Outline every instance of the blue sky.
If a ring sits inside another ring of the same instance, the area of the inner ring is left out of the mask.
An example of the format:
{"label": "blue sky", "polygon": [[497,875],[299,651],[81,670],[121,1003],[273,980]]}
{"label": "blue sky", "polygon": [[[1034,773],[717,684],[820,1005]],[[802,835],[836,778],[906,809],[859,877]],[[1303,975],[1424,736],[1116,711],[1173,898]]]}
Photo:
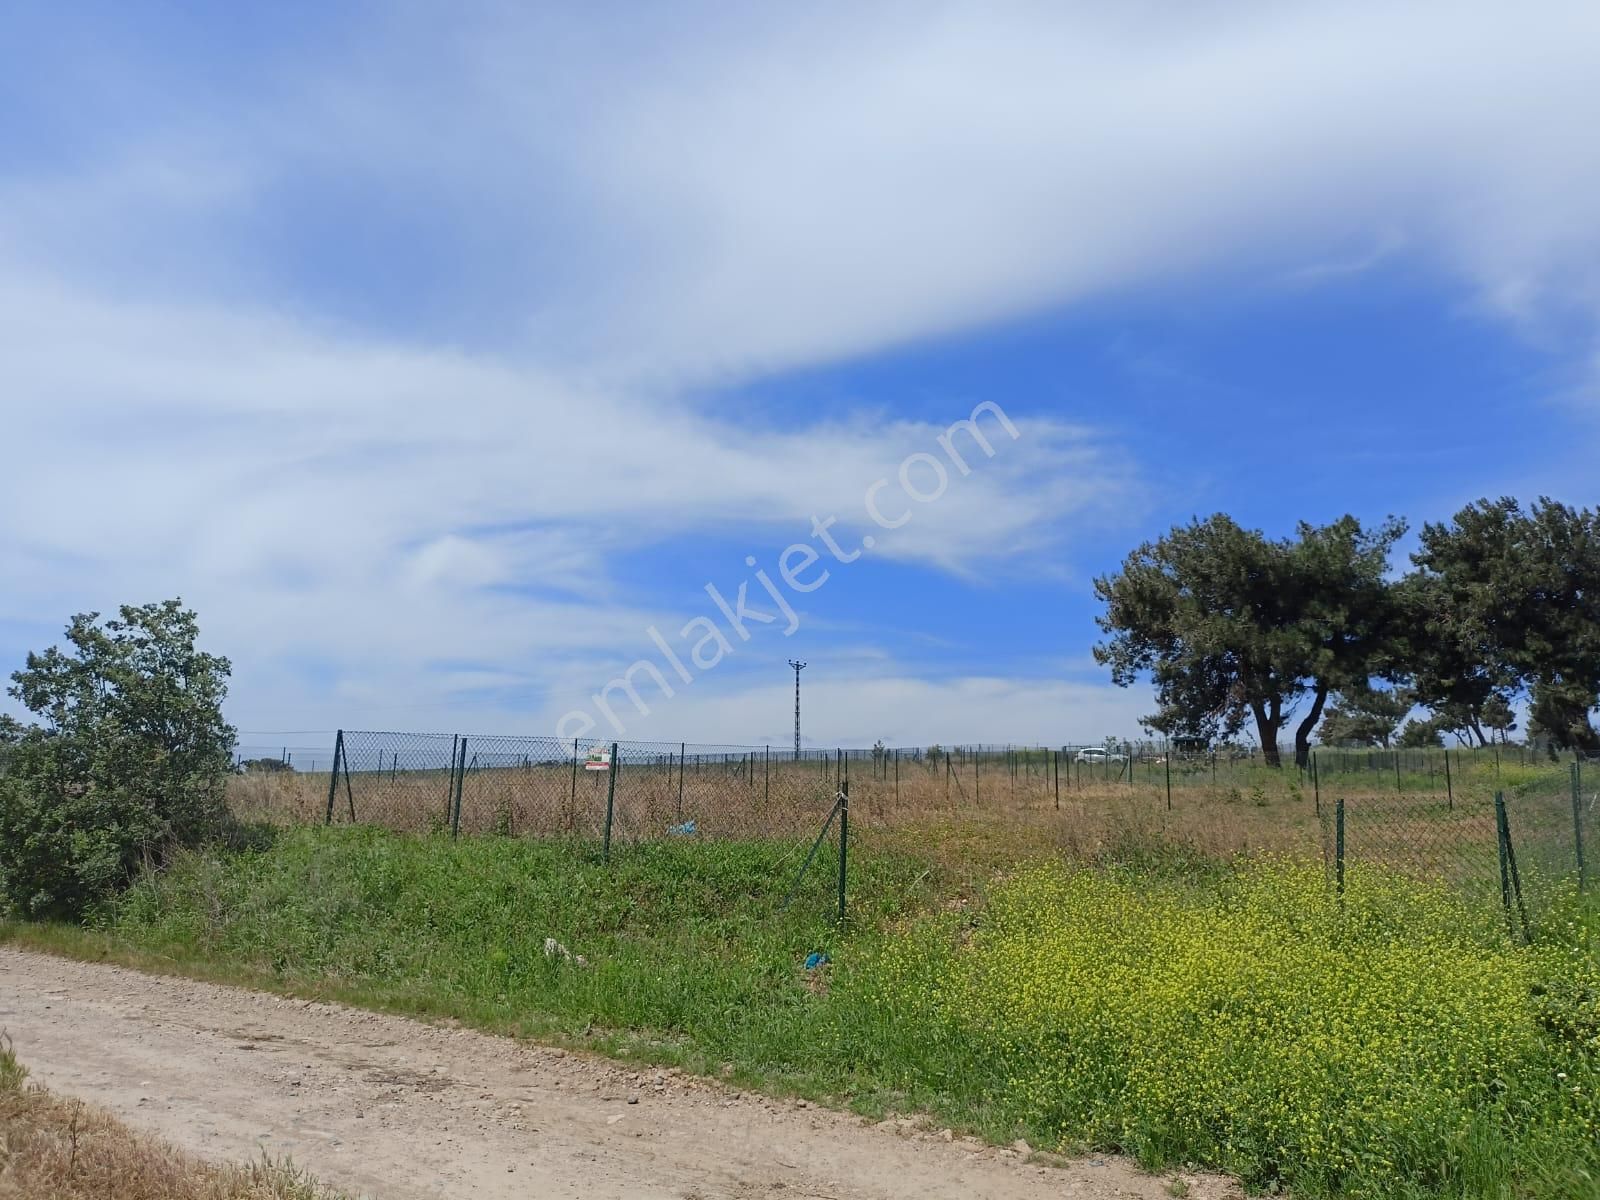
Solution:
{"label": "blue sky", "polygon": [[[627,737],[780,744],[790,735],[789,657],[808,659],[808,735],[818,743],[1084,740],[1135,732],[1149,694],[1112,688],[1095,664],[1092,578],[1174,523],[1221,509],[1275,534],[1338,515],[1440,519],[1478,495],[1546,493],[1590,505],[1600,432],[1600,148],[1587,125],[1600,103],[1600,8],[1555,0],[1513,8],[1466,3],[813,6],[787,13],[703,4],[633,7],[282,5],[250,14],[184,5],[14,5],[0,49],[0,391],[12,453],[0,485],[0,663],[53,641],[69,613],[180,594],[200,611],[208,645],[235,661],[230,717],[246,731],[375,728],[545,733],[576,712],[613,734],[593,698],[635,662],[653,661],[675,693],[636,673],[648,715],[610,694]],[[754,604],[787,546],[811,541],[827,584],[787,596],[799,627],[759,626],[713,666],[677,676],[646,631],[688,654],[679,630],[746,582]],[[957,471],[938,437],[986,403],[991,448]],[[901,500],[897,468],[917,454],[941,461],[949,486],[925,504]],[[811,524],[828,516],[844,551],[876,539],[859,560],[833,563]],[[875,526],[862,499],[878,478],[883,510],[914,515],[896,530]]]}

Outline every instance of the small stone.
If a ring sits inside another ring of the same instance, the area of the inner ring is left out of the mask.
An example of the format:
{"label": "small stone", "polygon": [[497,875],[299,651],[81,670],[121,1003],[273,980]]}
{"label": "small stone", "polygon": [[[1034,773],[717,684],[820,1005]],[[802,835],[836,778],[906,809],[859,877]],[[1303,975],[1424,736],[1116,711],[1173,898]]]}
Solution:
{"label": "small stone", "polygon": [[627,1103],[631,1105],[637,1105],[640,1101],[640,1097],[639,1093],[635,1092],[629,1094],[627,1098]]}
{"label": "small stone", "polygon": [[1029,1156],[1032,1152],[1032,1148],[1028,1142],[1024,1139],[1018,1139],[1013,1143],[1012,1148],[1016,1153],[1024,1157]]}
{"label": "small stone", "polygon": [[938,1135],[939,1139],[947,1143],[954,1142],[954,1134],[952,1129],[947,1128],[940,1131]]}

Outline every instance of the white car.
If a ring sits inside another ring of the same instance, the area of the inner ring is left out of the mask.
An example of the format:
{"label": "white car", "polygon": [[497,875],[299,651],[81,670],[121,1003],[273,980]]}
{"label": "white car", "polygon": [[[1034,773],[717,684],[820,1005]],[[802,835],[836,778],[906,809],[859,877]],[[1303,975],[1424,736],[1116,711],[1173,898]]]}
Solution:
{"label": "white car", "polygon": [[1091,764],[1123,763],[1128,760],[1122,752],[1096,746],[1083,748],[1075,756],[1075,762]]}

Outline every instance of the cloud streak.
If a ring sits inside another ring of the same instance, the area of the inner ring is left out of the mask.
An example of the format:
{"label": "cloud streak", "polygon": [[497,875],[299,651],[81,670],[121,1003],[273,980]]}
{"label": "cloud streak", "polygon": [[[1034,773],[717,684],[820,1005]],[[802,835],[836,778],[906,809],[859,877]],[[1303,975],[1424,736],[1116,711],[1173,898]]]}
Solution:
{"label": "cloud streak", "polygon": [[[0,74],[34,114],[34,141],[0,140],[0,382],[11,439],[27,449],[0,483],[0,547],[11,570],[2,618],[38,630],[76,608],[183,592],[257,681],[260,719],[281,723],[312,689],[352,709],[435,709],[427,694],[491,694],[532,721],[549,693],[578,686],[674,604],[614,569],[619,556],[698,537],[776,548],[818,513],[859,514],[860,491],[939,431],[929,421],[882,414],[871,398],[843,415],[775,422],[741,410],[729,385],[1175,279],[1314,279],[1366,266],[1348,248],[1369,245],[1458,281],[1462,294],[1538,336],[1591,338],[1600,298],[1600,145],[1586,128],[1600,96],[1593,60],[1600,9],[1585,3],[1357,2],[1293,5],[820,6],[783,11],[695,5],[612,24],[506,6],[324,13],[315,37],[182,25],[145,37],[108,9],[101,38],[42,16],[0,56]],[[884,557],[973,578],[1060,548],[1070,528],[1146,502],[1146,487],[1085,416],[1033,411],[1006,400],[1028,437],[881,548]],[[941,701],[913,689],[898,694],[937,727]]]}

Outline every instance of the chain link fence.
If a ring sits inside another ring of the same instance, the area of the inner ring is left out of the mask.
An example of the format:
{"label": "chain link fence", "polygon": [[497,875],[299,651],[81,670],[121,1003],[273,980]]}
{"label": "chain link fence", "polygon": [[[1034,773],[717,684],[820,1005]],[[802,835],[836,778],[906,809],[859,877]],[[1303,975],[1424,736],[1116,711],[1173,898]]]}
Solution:
{"label": "chain link fence", "polygon": [[1567,764],[1564,771],[1542,773],[1485,800],[1477,797],[1387,796],[1339,797],[1323,810],[1324,857],[1334,886],[1342,892],[1350,874],[1371,866],[1427,881],[1441,881],[1466,894],[1500,905],[1513,932],[1528,940],[1543,917],[1560,909],[1565,899],[1588,890],[1599,772],[1580,761]]}
{"label": "chain link fence", "polygon": [[1517,746],[1463,750],[1315,750],[1300,768],[1289,751],[1276,769],[1255,752],[1116,743],[1079,747],[972,745],[827,750],[632,741],[559,741],[554,738],[338,731],[330,744],[301,743],[241,757],[229,797],[240,818],[265,822],[375,825],[400,832],[566,839],[605,858],[616,848],[667,842],[755,849],[774,872],[791,870],[823,889],[848,852],[846,829],[919,828],[931,821],[978,820],[1051,826],[1058,850],[1092,856],[1131,842],[1181,844],[1215,857],[1262,852],[1323,857],[1336,886],[1351,868],[1371,866],[1449,884],[1540,915],[1562,894],[1588,884],[1588,853],[1600,764],[1560,763]]}
{"label": "chain link fence", "polygon": [[[240,818],[279,824],[373,825],[398,832],[566,839],[579,851],[609,858],[614,850],[660,842],[737,848],[744,862],[755,852],[771,873],[793,872],[796,885],[833,894],[832,880],[843,877],[848,835],[848,766],[844,752],[785,755],[766,747],[647,742],[562,742],[552,738],[339,731],[319,770],[243,764],[229,795]],[[837,889],[840,914],[845,903],[842,883]]]}

